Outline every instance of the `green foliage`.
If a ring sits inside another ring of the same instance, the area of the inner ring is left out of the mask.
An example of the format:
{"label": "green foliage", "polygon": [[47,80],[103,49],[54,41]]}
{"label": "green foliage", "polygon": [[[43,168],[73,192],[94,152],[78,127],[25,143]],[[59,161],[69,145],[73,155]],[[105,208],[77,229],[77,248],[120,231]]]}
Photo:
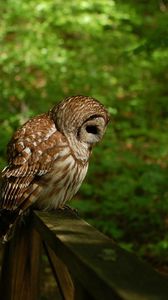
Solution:
{"label": "green foliage", "polygon": [[167,263],[167,234],[168,222],[166,213],[168,208],[167,173],[167,162],[168,146],[167,140],[168,112],[167,89],[168,50],[167,8],[164,1],[160,1],[160,5],[141,1],[94,0],[90,1],[84,0],[58,1],[46,0],[8,0],[0,4],[1,11],[0,30],[1,51],[0,60],[0,88],[1,92],[0,107],[0,123],[1,127],[0,138],[0,167],[5,166],[5,151],[6,145],[14,130],[30,116],[47,110],[56,102],[66,96],[77,94],[91,95],[101,100],[108,108],[111,115],[111,123],[103,143],[94,149],[87,179],[73,202],[83,216],[104,232],[115,239],[128,249],[136,251],[153,262],[157,265]]}

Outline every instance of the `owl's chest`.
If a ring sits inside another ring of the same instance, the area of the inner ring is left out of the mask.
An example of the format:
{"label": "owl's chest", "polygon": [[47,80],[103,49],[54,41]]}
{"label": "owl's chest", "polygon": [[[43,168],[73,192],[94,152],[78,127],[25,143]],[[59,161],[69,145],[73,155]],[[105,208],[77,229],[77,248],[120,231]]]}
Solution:
{"label": "owl's chest", "polygon": [[[71,155],[66,158],[66,159],[58,161],[53,164],[53,167],[52,172],[45,178],[48,180],[48,184],[47,188],[43,193],[42,197],[44,201],[40,201],[41,205],[43,202],[43,207],[46,209],[50,209],[59,207],[63,207],[67,201],[71,199],[76,193],[80,187],[82,182],[86,175],[88,167],[88,164],[83,165],[79,163]],[[45,201],[46,197],[49,198],[47,202]]]}

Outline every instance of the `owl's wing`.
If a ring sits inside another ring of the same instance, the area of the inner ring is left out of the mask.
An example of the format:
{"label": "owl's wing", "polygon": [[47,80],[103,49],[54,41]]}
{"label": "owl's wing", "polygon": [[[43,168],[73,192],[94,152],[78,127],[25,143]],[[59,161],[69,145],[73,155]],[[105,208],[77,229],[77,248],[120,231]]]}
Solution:
{"label": "owl's wing", "polygon": [[40,177],[47,173],[52,169],[53,163],[57,158],[59,156],[60,148],[66,145],[66,141],[64,137],[61,133],[57,131],[54,123],[46,113],[42,115],[38,116],[31,119],[16,132],[8,146],[8,152],[7,150],[9,164],[2,172],[1,177],[2,175],[1,199],[0,208],[3,209],[14,210],[19,207],[25,199],[24,194],[28,199],[29,196],[37,186],[34,184],[35,178]]}

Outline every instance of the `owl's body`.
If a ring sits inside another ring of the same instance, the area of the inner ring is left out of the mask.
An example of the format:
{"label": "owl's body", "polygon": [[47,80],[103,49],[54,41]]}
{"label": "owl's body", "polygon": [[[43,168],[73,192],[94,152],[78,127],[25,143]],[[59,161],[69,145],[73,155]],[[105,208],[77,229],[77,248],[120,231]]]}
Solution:
{"label": "owl's body", "polygon": [[[39,187],[37,191],[38,195],[38,199],[36,204],[39,209],[47,210],[59,208],[63,208],[66,202],[74,196],[77,192],[80,187],[82,182],[86,175],[88,167],[88,162],[82,165],[81,165],[76,161],[68,148],[61,151],[57,161],[53,165],[53,169],[49,174],[45,176],[41,183],[44,188],[45,184],[45,189]],[[63,161],[62,159],[65,153],[69,156]],[[35,198],[36,200],[36,195]]]}
{"label": "owl's body", "polygon": [[[87,172],[88,164],[92,146],[102,138],[109,119],[107,112],[103,106],[96,100],[90,97],[78,96],[68,98],[61,102],[52,109],[48,113],[37,116],[31,119],[18,129],[9,143],[7,152],[9,165],[2,171],[2,181],[0,207],[0,226],[4,215],[15,215],[15,219],[25,211],[29,206],[34,205],[41,209],[47,210],[51,209],[62,208],[68,200],[70,200],[78,190]],[[4,241],[8,239],[8,231],[10,227],[10,221],[6,226],[6,220],[0,233]]]}

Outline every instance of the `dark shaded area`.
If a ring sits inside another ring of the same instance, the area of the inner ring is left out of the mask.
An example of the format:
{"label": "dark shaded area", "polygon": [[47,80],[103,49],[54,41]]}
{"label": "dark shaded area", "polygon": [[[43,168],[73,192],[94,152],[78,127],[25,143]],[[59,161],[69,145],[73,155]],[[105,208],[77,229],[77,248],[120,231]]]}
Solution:
{"label": "dark shaded area", "polygon": [[8,210],[4,210],[0,209],[0,225],[1,223],[0,230],[0,243],[2,238],[5,234],[7,234],[9,230],[11,224],[15,224],[14,223],[18,216],[18,210],[17,210],[13,212]]}

